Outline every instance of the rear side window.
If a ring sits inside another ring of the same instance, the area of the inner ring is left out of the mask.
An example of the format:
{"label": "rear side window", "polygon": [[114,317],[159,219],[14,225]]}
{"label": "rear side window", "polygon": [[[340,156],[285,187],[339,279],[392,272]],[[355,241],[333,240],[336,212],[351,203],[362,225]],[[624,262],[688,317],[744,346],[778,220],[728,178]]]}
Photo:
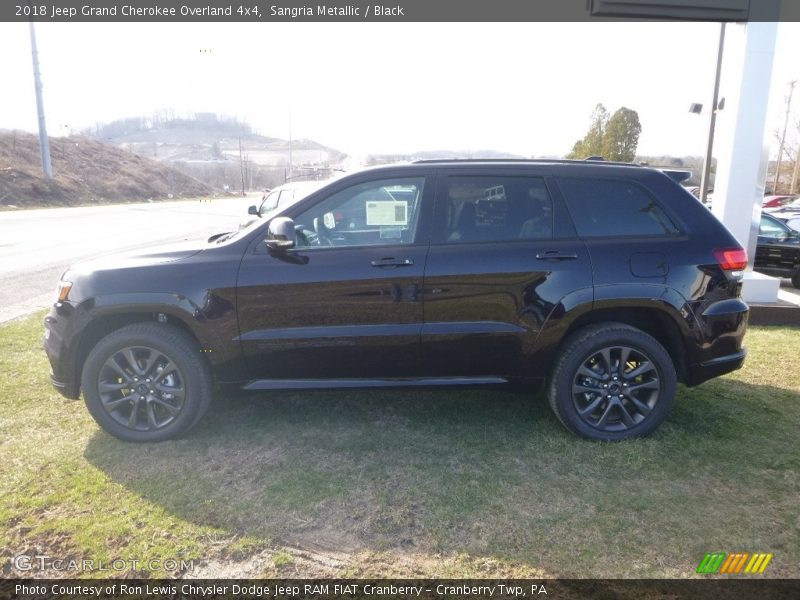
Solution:
{"label": "rear side window", "polygon": [[619,180],[563,178],[558,181],[579,236],[583,238],[629,236],[659,236],[676,234],[680,231],[648,192],[634,182]]}
{"label": "rear side window", "polygon": [[483,176],[451,176],[446,178],[440,187],[438,216],[435,228],[435,239],[440,242],[453,243],[494,242],[516,240],[539,240],[553,238],[553,210],[552,201],[542,178],[533,177]]}

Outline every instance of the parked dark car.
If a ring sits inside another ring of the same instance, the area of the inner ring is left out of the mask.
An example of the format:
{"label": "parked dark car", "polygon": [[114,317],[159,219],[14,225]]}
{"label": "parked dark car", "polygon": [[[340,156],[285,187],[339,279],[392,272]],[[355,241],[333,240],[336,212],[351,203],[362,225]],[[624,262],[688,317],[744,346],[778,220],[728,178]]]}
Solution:
{"label": "parked dark car", "polygon": [[516,382],[543,387],[555,414],[568,429],[587,438],[615,440],[651,433],[664,419],[673,403],[677,381],[692,386],[742,367],[748,307],[740,298],[741,277],[747,263],[746,252],[708,210],[663,172],[633,165],[576,161],[424,161],[413,164],[374,168],[341,178],[285,209],[246,228],[208,241],[150,250],[72,266],[62,275],[57,301],[46,318],[45,345],[54,386],[69,399],[83,394],[88,409],[103,429],[124,440],[142,442],[165,440],[187,432],[207,410],[215,387],[233,386],[247,390],[485,385]]}
{"label": "parked dark car", "polygon": [[762,214],[761,218],[754,266],[754,270],[771,276],[790,278],[794,287],[800,289],[800,233],[781,220],[770,214]]}

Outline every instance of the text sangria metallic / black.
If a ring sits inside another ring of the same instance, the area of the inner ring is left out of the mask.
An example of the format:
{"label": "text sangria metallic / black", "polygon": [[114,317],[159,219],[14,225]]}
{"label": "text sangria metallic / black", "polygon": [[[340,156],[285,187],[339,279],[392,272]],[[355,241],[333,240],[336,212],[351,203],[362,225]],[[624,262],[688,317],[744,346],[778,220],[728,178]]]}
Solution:
{"label": "text sangria metallic / black", "polygon": [[571,431],[593,439],[623,439],[650,433],[666,418],[679,381],[691,386],[742,367],[748,307],[740,298],[742,272],[747,263],[745,252],[721,223],[665,172],[638,166],[591,161],[425,161],[370,169],[337,179],[297,203],[263,216],[243,229],[196,242],[166,246],[74,265],[60,278],[58,298],[45,320],[45,345],[54,386],[69,399],[83,395],[91,415],[111,434],[129,441],[160,441],[185,433],[203,416],[218,388],[233,385],[247,390],[503,384],[514,381],[542,387],[558,419]]}

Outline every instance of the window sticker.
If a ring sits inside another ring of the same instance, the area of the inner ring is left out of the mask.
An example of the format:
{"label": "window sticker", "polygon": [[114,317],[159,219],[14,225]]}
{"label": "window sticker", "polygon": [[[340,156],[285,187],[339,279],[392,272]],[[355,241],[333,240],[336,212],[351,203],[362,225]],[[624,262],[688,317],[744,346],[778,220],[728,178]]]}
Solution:
{"label": "window sticker", "polygon": [[334,214],[331,212],[326,212],[323,217],[323,223],[327,229],[331,230],[336,228],[336,223]]}
{"label": "window sticker", "polygon": [[369,226],[404,226],[408,225],[408,201],[366,201],[366,224]]}

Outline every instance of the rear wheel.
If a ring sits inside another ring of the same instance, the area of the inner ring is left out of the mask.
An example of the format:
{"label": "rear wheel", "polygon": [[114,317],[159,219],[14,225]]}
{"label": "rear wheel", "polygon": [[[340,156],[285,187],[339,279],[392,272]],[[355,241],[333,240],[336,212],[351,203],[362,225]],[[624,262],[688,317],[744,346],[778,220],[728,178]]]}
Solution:
{"label": "rear wheel", "polygon": [[649,434],[663,422],[674,401],[676,389],[676,372],[671,358],[662,345],[651,336],[633,327],[619,323],[603,323],[579,330],[566,341],[554,367],[548,389],[548,398],[551,406],[560,421],[570,430],[587,438],[601,440],[621,440]]}
{"label": "rear wheel", "polygon": [[188,335],[171,326],[154,323],[137,323],[114,331],[99,341],[90,353],[84,365],[81,382],[86,405],[93,417],[106,431],[122,440],[133,442],[156,442],[176,437],[186,432],[202,417],[210,404],[212,385],[208,366],[201,357],[196,343]]}

